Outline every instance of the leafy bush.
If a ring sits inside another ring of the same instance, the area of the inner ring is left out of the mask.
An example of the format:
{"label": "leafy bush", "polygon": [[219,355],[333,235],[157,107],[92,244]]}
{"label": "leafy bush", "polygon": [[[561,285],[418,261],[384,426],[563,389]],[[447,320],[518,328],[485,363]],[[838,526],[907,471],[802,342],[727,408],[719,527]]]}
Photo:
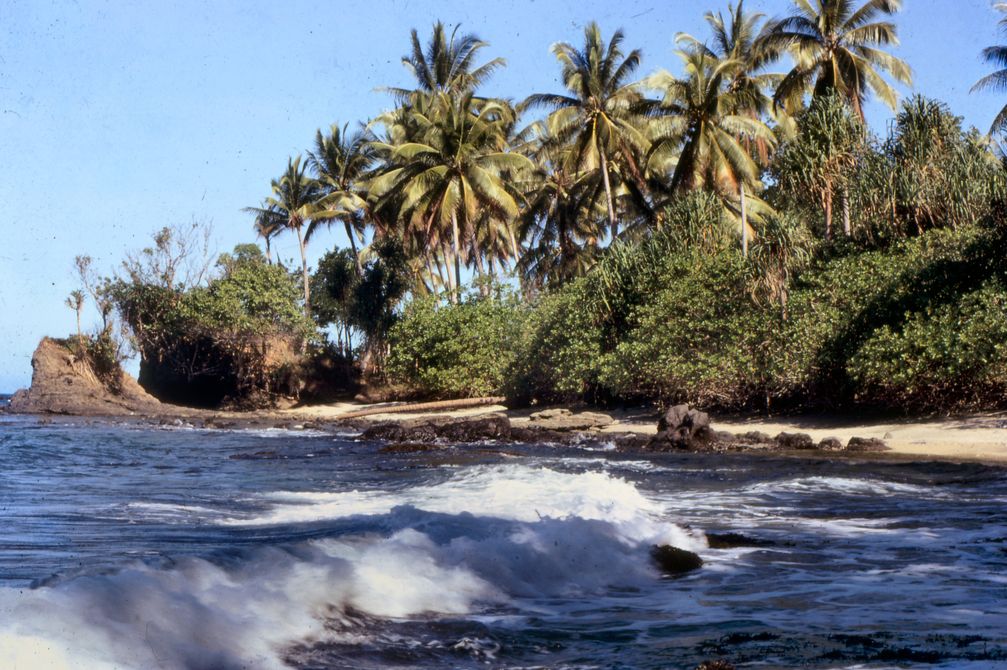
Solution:
{"label": "leafy bush", "polygon": [[504,386],[504,374],[512,363],[525,314],[525,310],[513,294],[488,297],[470,296],[458,304],[443,304],[431,296],[414,298],[405,308],[401,316],[389,333],[390,354],[387,363],[387,374],[392,382],[422,389],[429,394],[438,397],[467,397],[499,394]]}
{"label": "leafy bush", "polygon": [[766,353],[764,349],[771,317],[768,311],[760,308],[749,298],[747,266],[740,254],[727,252],[712,256],[693,253],[681,253],[669,259],[664,271],[665,286],[640,311],[638,323],[604,361],[600,382],[614,394],[623,397],[644,397],[670,401],[689,401],[709,406],[737,406],[747,404],[765,384],[761,374]]}
{"label": "leafy bush", "polygon": [[116,283],[112,292],[121,317],[130,330],[141,355],[140,382],[161,398],[187,403],[215,405],[227,398],[235,399],[282,390],[286,393],[294,383],[289,377],[297,372],[297,352],[302,343],[313,336],[314,327],[301,310],[299,289],[296,278],[280,266],[268,264],[256,248],[238,248],[235,254],[222,256],[218,264],[220,274],[204,285],[182,290],[161,285],[121,280]]}

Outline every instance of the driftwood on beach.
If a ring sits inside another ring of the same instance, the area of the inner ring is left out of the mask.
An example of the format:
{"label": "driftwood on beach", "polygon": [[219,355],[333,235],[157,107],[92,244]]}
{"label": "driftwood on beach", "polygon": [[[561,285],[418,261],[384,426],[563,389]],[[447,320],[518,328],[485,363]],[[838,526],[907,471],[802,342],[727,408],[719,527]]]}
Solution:
{"label": "driftwood on beach", "polygon": [[485,397],[415,403],[410,403],[378,406],[342,414],[335,418],[340,420],[366,417],[371,415],[437,411],[463,409],[481,406],[503,404],[505,397],[496,396],[494,397]]}

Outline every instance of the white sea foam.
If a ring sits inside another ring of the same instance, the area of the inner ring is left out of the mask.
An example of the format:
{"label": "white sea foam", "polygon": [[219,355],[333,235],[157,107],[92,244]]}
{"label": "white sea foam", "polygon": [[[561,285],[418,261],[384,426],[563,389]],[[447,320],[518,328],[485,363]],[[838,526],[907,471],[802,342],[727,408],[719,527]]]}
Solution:
{"label": "white sea foam", "polygon": [[660,503],[645,496],[629,482],[602,472],[565,473],[518,464],[468,467],[443,483],[395,492],[381,491],[355,491],[324,493],[278,492],[262,496],[274,505],[267,513],[251,518],[231,518],[221,521],[229,525],[265,525],[309,522],[336,519],[349,516],[383,514],[398,506],[409,505],[428,511],[456,514],[465,512],[475,515],[529,522],[547,518],[560,519],[572,517],[604,521],[614,526],[626,541],[664,543],[693,550],[705,547],[705,541],[664,520],[664,509]]}
{"label": "white sea foam", "polygon": [[[384,618],[406,618],[424,614],[467,615],[523,598],[522,609],[548,608],[555,598],[607,593],[612,587],[637,589],[658,578],[648,558],[649,544],[667,542],[693,550],[705,546],[705,541],[662,519],[660,507],[623,480],[599,473],[565,474],[546,469],[512,465],[466,469],[444,483],[396,493],[274,494],[275,509],[253,523],[287,523],[353,515],[374,515],[374,534],[316,540],[287,547],[266,547],[216,560],[185,558],[167,570],[138,564],[112,574],[84,576],[34,590],[0,589],[0,668],[279,668],[289,645],[328,641],[352,644],[367,640],[368,630],[353,627],[351,612]],[[147,511],[161,516],[166,511],[157,505]]]}

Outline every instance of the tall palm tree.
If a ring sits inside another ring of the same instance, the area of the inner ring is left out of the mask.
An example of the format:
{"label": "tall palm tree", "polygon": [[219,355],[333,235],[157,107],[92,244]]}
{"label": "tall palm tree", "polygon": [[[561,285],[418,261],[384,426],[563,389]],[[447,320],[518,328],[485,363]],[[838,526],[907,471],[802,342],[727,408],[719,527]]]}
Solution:
{"label": "tall palm tree", "polygon": [[522,226],[521,237],[528,240],[529,247],[519,261],[519,268],[526,285],[538,288],[548,285],[560,285],[568,280],[585,273],[597,255],[599,239],[603,237],[605,231],[599,225],[604,216],[603,198],[598,197],[601,187],[599,175],[577,170],[575,161],[568,160],[572,148],[552,142],[548,136],[540,136],[532,157],[537,167],[522,185],[526,199],[521,218]]}
{"label": "tall palm tree", "polygon": [[473,93],[458,96],[439,95],[436,104],[423,111],[410,114],[410,123],[415,124],[409,141],[393,145],[375,142],[375,147],[390,159],[390,167],[370,184],[381,208],[383,198],[391,198],[398,210],[400,219],[409,222],[410,227],[429,237],[441,237],[438,229],[450,231],[451,248],[449,265],[454,264],[454,300],[459,299],[461,258],[465,252],[462,245],[462,230],[469,232],[482,213],[488,211],[500,217],[515,218],[520,212],[515,192],[506,182],[503,175],[533,168],[531,161],[519,154],[506,151],[506,125],[513,123],[514,111],[506,102],[489,100],[478,106],[473,105]]}
{"label": "tall palm tree", "polygon": [[884,18],[892,16],[901,9],[901,0],[866,0],[859,8],[855,8],[854,0],[793,0],[798,13],[775,22],[760,40],[760,47],[770,50],[790,49],[796,65],[779,84],[774,100],[777,104],[812,87],[815,97],[836,90],[849,102],[860,119],[864,119],[863,105],[871,91],[894,110],[897,104],[897,93],[881,74],[885,73],[898,82],[912,85],[912,71],[905,62],[884,51],[884,47],[898,45],[896,24]]}
{"label": "tall palm tree", "polygon": [[671,192],[702,187],[719,193],[723,196],[736,194],[743,183],[755,188],[759,182],[759,168],[751,152],[743,145],[744,140],[772,145],[775,141],[773,133],[761,119],[748,113],[750,103],[739,101],[739,97],[750,97],[750,91],[728,87],[737,72],[746,68],[745,62],[733,59],[720,59],[706,49],[686,49],[678,52],[684,63],[685,77],[676,77],[666,71],[659,71],[645,80],[645,86],[663,92],[662,100],[651,106],[653,139],[652,156],[658,156],[679,144],[681,148],[670,184]]}
{"label": "tall palm tree", "polygon": [[553,109],[547,120],[550,136],[571,144],[578,169],[600,172],[605,191],[609,223],[613,241],[618,234],[619,225],[616,218],[611,180],[616,168],[623,168],[630,178],[642,183],[642,176],[636,156],[646,151],[647,141],[640,127],[640,117],[635,108],[642,99],[637,84],[631,80],[641,61],[641,52],[637,49],[625,54],[622,49],[625,34],[618,29],[606,45],[598,25],[592,22],[585,29],[583,47],[579,49],[565,41],[553,45],[552,52],[562,66],[562,81],[569,94],[534,94],[525,100],[523,107],[545,107]]}
{"label": "tall palm tree", "polygon": [[[982,78],[972,87],[971,92],[990,90],[998,92],[1007,90],[1007,45],[996,45],[985,48],[982,52],[982,60],[998,69],[992,73]],[[1007,105],[1005,105],[997,115],[991,125],[990,134],[1001,132],[1007,127]],[[1007,34],[1007,17],[1004,17],[997,23],[1002,33]],[[1007,2],[999,2],[993,5],[997,11],[1007,13]]]}
{"label": "tall palm tree", "polygon": [[363,128],[350,134],[346,125],[341,128],[333,123],[327,136],[320,131],[316,132],[314,151],[308,152],[308,163],[315,173],[322,190],[324,206],[332,213],[330,218],[313,220],[306,228],[305,240],[310,240],[319,223],[323,222],[330,226],[333,221],[342,221],[359,271],[361,267],[355,238],[363,236],[367,205],[364,183],[367,173],[375,159],[375,151],[371,142],[372,138]]}
{"label": "tall palm tree", "polygon": [[282,229],[293,230],[297,235],[302,264],[302,273],[305,315],[310,316],[310,286],[306,254],[306,244],[304,236],[304,228],[317,220],[330,218],[334,215],[322,202],[324,195],[323,186],[306,174],[307,164],[302,165],[300,155],[296,158],[288,159],[287,169],[281,177],[271,181],[272,195],[265,200],[262,208],[245,208],[247,212],[255,215],[257,225],[261,222],[278,230]]}
{"label": "tall palm tree", "polygon": [[[271,246],[272,238],[276,236],[283,228],[276,223],[275,216],[274,218],[271,213],[262,211],[257,212],[253,227],[257,237],[263,238],[267,262],[271,264],[272,260]],[[267,203],[263,202],[263,210],[267,208]]]}
{"label": "tall palm tree", "polygon": [[[434,24],[432,33],[425,50],[415,29],[411,31],[411,52],[402,58],[403,65],[415,76],[418,91],[426,93],[446,93],[457,95],[474,91],[490,77],[496,70],[505,65],[505,59],[497,58],[476,67],[474,61],[479,51],[488,46],[487,42],[481,40],[474,34],[458,35],[458,26],[448,35],[444,25],[440,20]],[[391,92],[402,100],[415,92],[407,89],[391,88]]]}

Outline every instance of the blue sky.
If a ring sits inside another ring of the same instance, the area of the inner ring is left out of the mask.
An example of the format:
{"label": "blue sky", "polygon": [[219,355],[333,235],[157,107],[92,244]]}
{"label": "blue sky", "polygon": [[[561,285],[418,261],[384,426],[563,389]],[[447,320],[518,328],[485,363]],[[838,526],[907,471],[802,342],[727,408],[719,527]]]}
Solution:
{"label": "blue sky", "polygon": [[[106,272],[128,251],[144,246],[155,229],[196,219],[213,221],[215,246],[220,252],[252,239],[250,217],[240,209],[258,203],[289,157],[308,149],[316,128],[370,118],[390,106],[381,86],[410,84],[399,58],[407,51],[409,30],[416,26],[424,36],[438,17],[492,43],[486,55],[506,57],[508,65],[484,91],[516,100],[531,92],[559,91],[558,69],[548,49],[554,41],[579,42],[584,23],[597,19],[606,34],[622,27],[628,44],[645,52],[641,76],[661,67],[676,70],[674,36],[679,30],[705,36],[704,10],[725,8],[726,2],[671,0],[582,1],[572,5],[550,0],[518,0],[483,3],[455,1],[383,0],[331,2],[119,2],[0,0],[0,392],[28,384],[31,353],[42,334],[65,335],[74,329],[74,316],[62,303],[76,285],[71,266],[75,254],[90,254]],[[996,14],[987,0],[907,0],[898,21],[902,45],[894,52],[914,67],[916,91],[945,101],[970,124],[985,129],[1007,97],[968,94],[972,83],[988,71],[978,58],[981,47],[999,42]],[[779,16],[790,10],[790,0],[749,0],[748,7]],[[346,239],[335,232],[318,234],[311,248],[315,256]],[[873,127],[883,130],[892,113],[872,104],[867,111]],[[288,237],[275,245],[284,258],[296,256],[296,240]]]}

